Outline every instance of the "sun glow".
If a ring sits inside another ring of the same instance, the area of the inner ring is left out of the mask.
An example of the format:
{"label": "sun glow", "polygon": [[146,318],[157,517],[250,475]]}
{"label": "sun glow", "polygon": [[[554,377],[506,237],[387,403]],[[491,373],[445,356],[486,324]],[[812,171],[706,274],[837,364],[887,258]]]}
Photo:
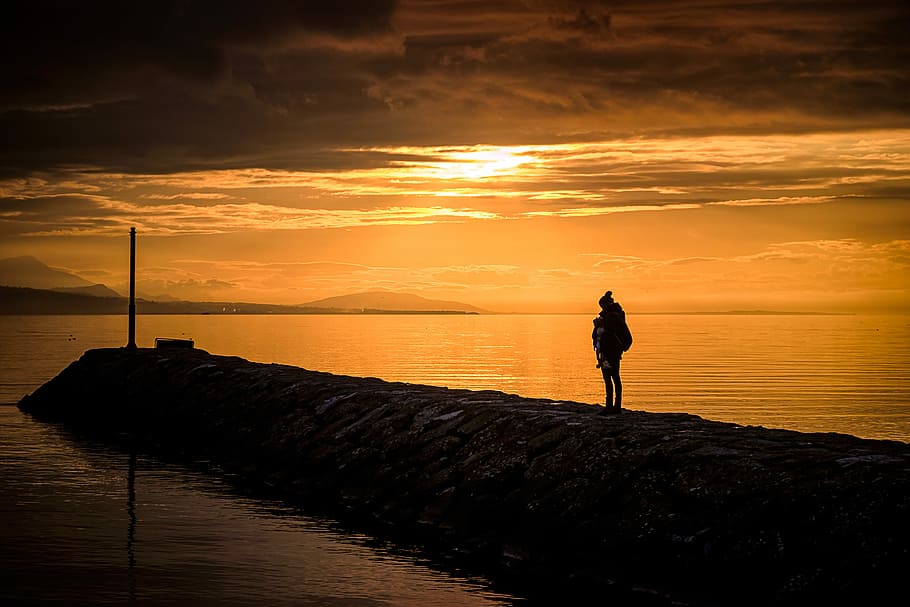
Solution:
{"label": "sun glow", "polygon": [[[0,181],[0,194],[21,199],[66,195],[123,197],[133,190],[145,201],[181,202],[201,205],[243,200],[269,190],[293,191],[298,198],[325,201],[342,198],[405,197],[413,201],[425,197],[523,199],[534,205],[565,200],[571,210],[581,201],[617,206],[736,201],[740,195],[743,204],[758,200],[765,204],[810,203],[809,197],[790,194],[811,185],[811,197],[865,194],[869,183],[887,183],[891,190],[905,187],[910,159],[910,131],[901,131],[791,136],[690,138],[505,146],[409,146],[333,149],[333,153],[350,153],[351,166],[342,170],[324,171],[257,168],[183,172],[171,174],[122,174],[73,169],[61,183],[37,179]],[[749,179],[747,188],[729,181],[730,166]],[[272,203],[282,195],[269,194],[265,202]],[[358,155],[372,159],[364,164],[356,162]],[[380,166],[370,166],[378,155]]]}
{"label": "sun glow", "polygon": [[443,161],[427,163],[428,176],[446,180],[478,180],[508,176],[524,165],[534,161],[525,148],[507,147],[476,147],[462,151],[452,151],[443,156]]}
{"label": "sun glow", "polygon": [[405,146],[390,148],[344,149],[339,151],[354,152],[376,152],[388,154],[408,156],[407,160],[391,160],[389,168],[384,170],[396,176],[399,180],[410,183],[440,180],[447,181],[457,180],[474,181],[515,177],[525,172],[530,166],[542,162],[538,152],[552,146],[504,146],[478,145],[476,146],[453,146],[439,147]]}

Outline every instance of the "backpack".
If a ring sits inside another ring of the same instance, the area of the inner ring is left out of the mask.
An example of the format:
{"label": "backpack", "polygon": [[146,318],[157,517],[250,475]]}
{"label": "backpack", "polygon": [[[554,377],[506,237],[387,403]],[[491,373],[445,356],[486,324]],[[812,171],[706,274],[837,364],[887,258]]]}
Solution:
{"label": "backpack", "polygon": [[625,315],[621,308],[617,306],[618,307],[605,316],[602,315],[598,317],[604,319],[604,328],[601,334],[595,323],[595,328],[594,333],[597,337],[601,350],[607,352],[627,352],[631,347],[633,340],[631,332],[625,320]]}
{"label": "backpack", "polygon": [[607,322],[607,330],[612,333],[622,352],[627,352],[630,348],[633,342],[632,335],[625,318],[625,313],[620,305],[614,302],[609,308],[609,312],[606,318]]}
{"label": "backpack", "polygon": [[623,320],[618,326],[615,333],[616,337],[619,342],[623,352],[627,352],[630,348],[633,342],[632,335],[627,323]]}

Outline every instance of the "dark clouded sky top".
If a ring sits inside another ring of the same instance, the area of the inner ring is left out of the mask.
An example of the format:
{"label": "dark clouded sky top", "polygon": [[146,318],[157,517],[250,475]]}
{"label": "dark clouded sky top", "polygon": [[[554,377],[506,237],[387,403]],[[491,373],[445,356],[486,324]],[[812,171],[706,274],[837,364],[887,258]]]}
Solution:
{"label": "dark clouded sky top", "polygon": [[141,91],[140,83],[156,84],[130,76],[136,72],[146,77],[157,71],[159,75],[210,83],[230,76],[230,52],[244,49],[254,54],[265,53],[292,41],[295,36],[323,34],[344,38],[364,36],[390,30],[392,2],[347,0],[340,2],[294,2],[267,0],[252,2],[188,1],[141,1],[133,2],[97,1],[70,3],[38,1],[6,3],[2,42],[10,52],[8,89],[13,101],[17,96],[25,102],[59,103],[70,95],[76,101],[98,101],[92,96],[110,87],[115,90],[125,81]]}
{"label": "dark clouded sky top", "polygon": [[910,120],[910,88],[908,84],[910,9],[900,1],[739,2],[735,0],[600,2],[530,0],[259,2],[182,1],[61,3],[35,0],[6,2],[0,33],[5,61],[0,123],[9,144],[0,159],[5,175],[76,165],[126,171],[151,172],[220,167],[314,168],[340,162],[331,149],[350,146],[538,143],[598,139],[644,133],[789,132],[906,126]]}

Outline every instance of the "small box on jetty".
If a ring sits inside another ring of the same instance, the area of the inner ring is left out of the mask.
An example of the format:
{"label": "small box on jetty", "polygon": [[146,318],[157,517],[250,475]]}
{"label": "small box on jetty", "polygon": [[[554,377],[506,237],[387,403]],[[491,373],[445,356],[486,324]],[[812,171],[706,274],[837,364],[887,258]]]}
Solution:
{"label": "small box on jetty", "polygon": [[186,348],[190,349],[194,348],[194,339],[170,338],[162,338],[160,337],[155,339],[155,347],[159,349],[164,348]]}

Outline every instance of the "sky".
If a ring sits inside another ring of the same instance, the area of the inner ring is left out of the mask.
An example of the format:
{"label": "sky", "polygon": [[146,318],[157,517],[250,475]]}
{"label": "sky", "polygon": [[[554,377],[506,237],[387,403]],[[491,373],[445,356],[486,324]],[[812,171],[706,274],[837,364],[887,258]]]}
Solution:
{"label": "sky", "polygon": [[910,311],[910,6],[904,1],[812,1],[336,0],[329,2],[141,1],[56,2],[14,0],[5,4],[0,36],[4,62],[0,100],[0,258],[25,255],[128,293],[129,227],[137,229],[137,292],[149,297],[290,304],[379,289],[463,302],[500,312],[597,312],[597,298],[609,288],[629,312],[770,310],[866,313]]}

